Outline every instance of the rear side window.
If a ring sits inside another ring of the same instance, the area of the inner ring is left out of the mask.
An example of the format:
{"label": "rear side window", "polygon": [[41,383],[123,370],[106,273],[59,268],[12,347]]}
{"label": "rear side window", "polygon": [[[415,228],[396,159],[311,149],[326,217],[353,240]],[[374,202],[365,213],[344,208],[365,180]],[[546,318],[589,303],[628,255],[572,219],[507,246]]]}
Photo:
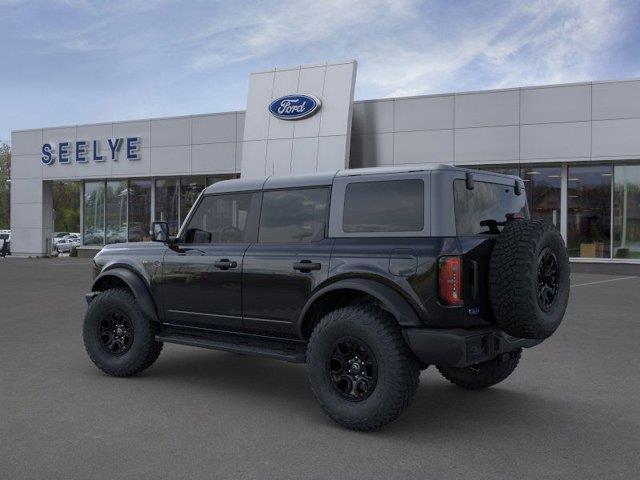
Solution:
{"label": "rear side window", "polygon": [[400,180],[361,182],[350,183],[346,188],[343,215],[343,231],[347,233],[368,232],[418,232],[424,229],[424,182],[419,179]]}
{"label": "rear side window", "polygon": [[320,240],[324,237],[329,199],[329,188],[310,188],[308,189],[299,189],[268,191],[264,192],[259,232],[259,242],[270,243],[306,243]]}
{"label": "rear side window", "polygon": [[507,213],[522,213],[525,218],[529,218],[525,194],[516,195],[512,186],[476,181],[472,190],[466,188],[466,181],[458,178],[454,183],[454,203],[457,235],[472,235],[484,233],[496,233],[496,229],[501,231],[501,223],[505,222]]}

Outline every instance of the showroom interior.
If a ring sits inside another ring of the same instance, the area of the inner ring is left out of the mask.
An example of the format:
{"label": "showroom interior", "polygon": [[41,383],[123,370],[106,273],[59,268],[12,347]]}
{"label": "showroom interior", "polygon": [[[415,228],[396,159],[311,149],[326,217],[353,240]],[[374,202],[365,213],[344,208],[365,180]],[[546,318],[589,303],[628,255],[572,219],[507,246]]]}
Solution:
{"label": "showroom interior", "polygon": [[[622,263],[640,263],[640,134],[640,79],[592,82],[357,101],[353,99],[357,62],[351,61],[270,70],[251,73],[246,111],[13,131],[12,136],[12,250],[18,254],[46,255],[57,209],[51,194],[53,182],[77,182],[79,193],[80,226],[83,246],[96,248],[109,243],[149,240],[149,224],[155,220],[167,221],[173,235],[205,186],[229,178],[307,173],[352,168],[438,163],[489,170],[523,177],[532,218],[544,218],[559,227],[574,261]],[[269,114],[268,105],[278,97],[292,93],[314,94],[323,103],[316,115],[296,121],[281,120]],[[133,139],[138,143],[139,158],[129,159],[128,144],[105,160],[93,161],[108,156],[110,138]],[[43,158],[44,144],[54,149],[69,143],[69,157],[48,165]]]}

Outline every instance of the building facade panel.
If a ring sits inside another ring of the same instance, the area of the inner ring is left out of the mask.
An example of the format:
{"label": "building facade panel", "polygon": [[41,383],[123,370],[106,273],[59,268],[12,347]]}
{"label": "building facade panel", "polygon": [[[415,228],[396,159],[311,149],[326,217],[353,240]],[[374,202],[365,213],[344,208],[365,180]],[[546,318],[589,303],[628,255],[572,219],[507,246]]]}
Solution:
{"label": "building facade panel", "polygon": [[593,84],[593,120],[632,118],[640,118],[640,80],[632,81],[604,82]]}
{"label": "building facade panel", "polygon": [[586,85],[558,86],[535,88],[525,88],[521,90],[521,120],[523,124],[587,121],[591,119],[591,84]]}
{"label": "building facade panel", "polygon": [[223,142],[232,142],[237,141],[237,120],[235,112],[221,114],[196,116],[191,118],[191,137],[190,144],[203,144]]}
{"label": "building facade panel", "polygon": [[187,146],[191,144],[191,117],[181,117],[183,118],[160,119],[151,120],[150,127],[150,135],[151,141],[149,146],[154,147],[181,146]]}
{"label": "building facade panel", "polygon": [[488,92],[465,94],[459,94],[455,96],[455,128],[498,126],[518,125],[519,121],[519,99],[520,93],[518,89],[498,92]]}
{"label": "building facade panel", "polygon": [[428,130],[426,131],[404,132],[396,132],[394,135],[394,165],[414,164],[425,163],[453,163],[453,130]]}
{"label": "building facade panel", "polygon": [[593,121],[593,158],[599,158],[631,157],[640,159],[640,119],[620,119],[616,120]]}
{"label": "building facade panel", "polygon": [[384,166],[390,166],[394,164],[394,133],[377,133],[379,134],[356,135],[352,136],[350,156],[350,168],[360,168]]}
{"label": "building facade panel", "polygon": [[386,133],[394,131],[394,100],[382,100],[378,101],[354,102],[353,108],[352,131],[353,136],[358,135],[378,133]]}
{"label": "building facade panel", "polygon": [[460,129],[456,129],[455,136],[455,164],[484,163],[502,162],[505,163],[518,163],[519,159],[519,130],[518,126],[502,126],[498,127],[483,127]]}
{"label": "building facade panel", "polygon": [[521,137],[520,156],[521,160],[556,159],[589,159],[591,146],[591,126],[589,122],[577,122],[573,123],[557,123],[526,125],[521,125]]}
{"label": "building facade panel", "polygon": [[394,132],[400,132],[426,130],[452,129],[454,125],[454,99],[453,95],[447,95],[445,96],[433,96],[398,99],[394,100]]}
{"label": "building facade panel", "polygon": [[[323,92],[326,73],[326,69],[322,68],[303,68],[300,69],[299,80],[296,90],[291,90],[297,93],[308,94],[313,95],[320,99],[324,98]],[[322,117],[321,112],[300,122],[294,122],[294,138],[318,137],[320,133],[320,122]],[[305,155],[305,159],[309,157]]]}
{"label": "building facade panel", "polygon": [[150,175],[179,174],[187,174],[191,173],[191,160],[190,156],[191,148],[188,144],[181,146],[173,146],[153,147],[144,151],[149,151],[150,159]]}

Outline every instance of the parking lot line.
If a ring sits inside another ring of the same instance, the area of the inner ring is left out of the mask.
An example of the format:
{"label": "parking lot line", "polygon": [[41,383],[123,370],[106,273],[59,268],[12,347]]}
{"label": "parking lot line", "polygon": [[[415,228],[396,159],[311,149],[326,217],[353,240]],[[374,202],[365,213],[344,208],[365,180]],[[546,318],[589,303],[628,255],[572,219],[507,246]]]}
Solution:
{"label": "parking lot line", "polygon": [[627,277],[623,277],[611,279],[602,280],[573,285],[571,285],[571,288],[590,285],[605,283],[618,281],[632,279],[636,278],[640,278],[640,277],[633,276],[629,276]]}

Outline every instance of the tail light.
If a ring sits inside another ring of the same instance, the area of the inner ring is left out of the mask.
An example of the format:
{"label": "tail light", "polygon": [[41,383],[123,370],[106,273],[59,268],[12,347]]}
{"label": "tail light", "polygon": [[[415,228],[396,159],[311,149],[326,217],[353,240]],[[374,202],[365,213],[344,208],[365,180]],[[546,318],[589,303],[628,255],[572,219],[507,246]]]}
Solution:
{"label": "tail light", "polygon": [[462,304],[462,282],[461,278],[462,272],[462,261],[460,257],[454,256],[446,256],[439,259],[438,286],[439,299],[443,303],[450,306],[458,306]]}

